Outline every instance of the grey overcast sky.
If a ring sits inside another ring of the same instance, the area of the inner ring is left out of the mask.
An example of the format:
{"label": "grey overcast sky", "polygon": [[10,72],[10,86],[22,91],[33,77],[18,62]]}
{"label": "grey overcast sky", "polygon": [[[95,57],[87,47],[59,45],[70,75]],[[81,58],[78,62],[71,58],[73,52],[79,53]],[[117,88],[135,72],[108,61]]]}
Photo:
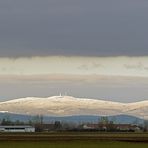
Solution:
{"label": "grey overcast sky", "polygon": [[129,102],[147,100],[148,96],[148,10],[148,0],[0,0],[0,101],[16,98],[32,96],[42,97],[54,95],[58,95],[60,92],[64,94],[66,92],[70,95],[81,97],[88,97],[123,102]]}
{"label": "grey overcast sky", "polygon": [[125,55],[135,56],[135,55],[139,56],[148,55],[148,21],[147,17],[148,11],[148,0],[1,0],[0,3],[0,57],[15,56],[34,56],[38,55],[42,56],[49,55],[63,55],[102,56]]}

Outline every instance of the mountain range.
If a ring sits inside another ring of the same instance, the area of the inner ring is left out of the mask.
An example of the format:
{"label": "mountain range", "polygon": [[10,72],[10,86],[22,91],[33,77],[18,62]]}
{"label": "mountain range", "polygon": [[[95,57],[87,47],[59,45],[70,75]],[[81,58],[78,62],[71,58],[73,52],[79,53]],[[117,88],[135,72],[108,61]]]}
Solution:
{"label": "mountain range", "polygon": [[123,115],[134,116],[143,119],[148,119],[148,101],[144,101],[132,103],[123,103],[108,101],[93,99],[81,98],[77,98],[70,96],[52,96],[54,97],[42,98],[32,97],[16,99],[8,101],[0,102],[0,112],[3,113],[21,114],[24,115],[38,115],[59,117],[74,116],[112,116]]}

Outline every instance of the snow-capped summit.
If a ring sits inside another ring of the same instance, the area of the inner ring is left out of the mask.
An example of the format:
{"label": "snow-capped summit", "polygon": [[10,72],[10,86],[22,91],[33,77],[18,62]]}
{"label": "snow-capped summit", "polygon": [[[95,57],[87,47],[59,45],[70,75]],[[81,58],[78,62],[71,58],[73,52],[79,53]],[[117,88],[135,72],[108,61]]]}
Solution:
{"label": "snow-capped summit", "polygon": [[54,96],[46,98],[29,97],[11,100],[10,101],[0,102],[0,112],[8,112],[20,114],[27,114],[31,115],[42,114],[48,116],[61,116],[82,115],[99,115],[97,116],[105,115],[109,116],[111,115],[115,115],[124,114],[136,116],[142,118],[148,118],[148,101],[137,102],[133,103],[123,103],[108,101],[93,99],[81,98],[77,98],[70,96],[63,96],[59,95],[61,96]]}

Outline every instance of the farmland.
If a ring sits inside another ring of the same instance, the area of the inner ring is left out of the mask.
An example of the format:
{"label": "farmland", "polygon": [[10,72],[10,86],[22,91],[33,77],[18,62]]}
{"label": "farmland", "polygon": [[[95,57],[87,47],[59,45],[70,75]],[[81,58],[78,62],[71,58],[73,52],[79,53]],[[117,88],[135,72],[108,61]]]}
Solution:
{"label": "farmland", "polygon": [[97,147],[104,148],[126,148],[124,147],[129,148],[147,148],[148,145],[144,143],[136,143],[120,142],[111,142],[105,141],[101,142],[95,141],[96,142],[92,141],[79,141],[75,142],[77,141],[61,142],[46,142],[48,141],[32,142],[28,141],[22,142],[18,142],[12,141],[14,142],[10,141],[12,142],[8,141],[10,142],[2,142],[0,143],[0,147],[5,148],[99,148]]}
{"label": "farmland", "polygon": [[31,148],[71,148],[75,147],[80,148],[95,148],[99,147],[108,148],[115,148],[119,147],[121,148],[126,146],[128,148],[128,147],[132,148],[141,148],[139,147],[146,148],[148,145],[148,134],[144,133],[104,133],[82,132],[84,133],[78,132],[79,133],[73,132],[60,132],[56,133],[34,133],[30,134],[26,133],[1,133],[0,136],[0,147],[5,148],[26,148],[24,147]]}

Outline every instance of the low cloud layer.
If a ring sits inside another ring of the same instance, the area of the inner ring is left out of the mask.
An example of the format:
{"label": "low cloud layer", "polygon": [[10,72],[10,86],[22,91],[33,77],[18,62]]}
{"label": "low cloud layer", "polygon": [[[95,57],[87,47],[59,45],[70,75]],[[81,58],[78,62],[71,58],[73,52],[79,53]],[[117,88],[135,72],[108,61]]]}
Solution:
{"label": "low cloud layer", "polygon": [[0,75],[16,75],[20,76],[27,75],[53,75],[57,74],[74,75],[95,75],[116,76],[121,76],[142,77],[148,77],[148,57],[79,57],[74,56],[69,57],[61,56],[51,56],[47,57],[43,57],[21,58],[15,58],[17,59],[9,58],[0,58]]}
{"label": "low cloud layer", "polygon": [[48,57],[43,57],[21,58],[11,59],[13,58],[0,58],[0,100],[8,100],[14,98],[26,97],[30,96],[45,97],[54,95],[58,95],[61,93],[64,95],[70,95],[78,97],[87,97],[99,99],[109,100],[121,102],[133,102],[138,101],[147,100],[148,92],[148,57],[77,57],[52,56]]}

